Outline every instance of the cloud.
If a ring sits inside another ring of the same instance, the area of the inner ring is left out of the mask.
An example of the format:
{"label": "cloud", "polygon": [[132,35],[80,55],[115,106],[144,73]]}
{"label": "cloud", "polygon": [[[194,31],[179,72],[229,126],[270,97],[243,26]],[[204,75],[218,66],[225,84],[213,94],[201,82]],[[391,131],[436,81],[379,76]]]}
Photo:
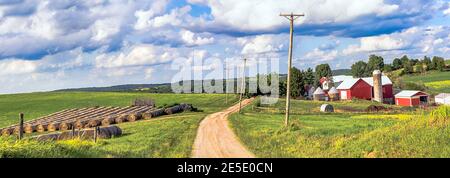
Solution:
{"label": "cloud", "polygon": [[399,50],[405,48],[408,44],[403,39],[397,38],[392,37],[388,35],[380,35],[382,36],[370,37],[365,37],[360,39],[360,45],[351,45],[346,49],[342,52],[346,55],[362,52],[371,52],[382,51]]}
{"label": "cloud", "polygon": [[242,49],[241,54],[257,54],[266,53],[277,52],[281,50],[284,46],[280,39],[273,35],[260,35],[249,39],[245,38],[241,38],[237,40],[244,45]]}
{"label": "cloud", "polygon": [[10,75],[25,74],[34,72],[37,68],[37,63],[33,61],[19,60],[15,59],[12,59],[8,60],[1,60],[0,63],[0,76]]}
{"label": "cloud", "polygon": [[113,68],[131,66],[156,65],[159,64],[166,63],[174,59],[179,57],[178,53],[175,49],[158,46],[150,45],[136,45],[124,50],[126,52],[121,52],[117,54],[104,54],[98,55],[95,59],[95,66],[98,68]]}
{"label": "cloud", "polygon": [[214,42],[214,38],[212,37],[206,38],[208,37],[203,38],[188,30],[181,30],[180,32],[181,38],[187,45],[192,46],[199,45],[203,45],[210,44]]}
{"label": "cloud", "polygon": [[304,13],[307,15],[296,21],[296,25],[300,34],[321,36],[330,35],[349,37],[358,37],[375,35],[380,34],[387,34],[414,26],[430,18],[430,14],[434,12],[432,6],[434,1],[422,1],[418,0],[412,1],[391,1],[387,2],[382,0],[368,0],[364,1],[356,0],[324,0],[319,3],[313,0],[302,1],[292,0],[286,0],[282,2],[278,0],[250,0],[246,1],[234,0],[206,0],[204,1],[189,1],[192,3],[207,5],[211,8],[212,21],[204,22],[203,30],[211,32],[228,34],[238,36],[253,34],[286,32],[288,27],[287,20],[278,15],[282,12],[287,13],[291,12]]}

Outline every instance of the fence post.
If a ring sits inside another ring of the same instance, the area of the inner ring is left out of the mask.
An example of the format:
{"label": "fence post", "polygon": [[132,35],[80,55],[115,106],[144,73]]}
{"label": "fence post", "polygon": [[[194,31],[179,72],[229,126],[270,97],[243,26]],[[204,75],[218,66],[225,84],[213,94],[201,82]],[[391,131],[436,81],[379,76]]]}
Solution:
{"label": "fence post", "polygon": [[70,125],[72,125],[72,139],[74,139],[75,135],[75,122],[74,122]]}
{"label": "fence post", "polygon": [[24,129],[24,115],[25,114],[21,113],[18,115],[20,116],[19,125],[19,131],[18,138],[20,141],[23,137]]}
{"label": "fence post", "polygon": [[94,142],[97,143],[97,140],[99,127],[98,126],[94,128]]}

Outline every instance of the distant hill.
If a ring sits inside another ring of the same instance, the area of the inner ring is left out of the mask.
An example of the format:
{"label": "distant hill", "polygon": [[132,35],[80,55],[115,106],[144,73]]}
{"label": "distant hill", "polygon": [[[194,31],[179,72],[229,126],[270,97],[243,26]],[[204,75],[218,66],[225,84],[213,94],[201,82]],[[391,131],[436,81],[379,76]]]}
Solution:
{"label": "distant hill", "polygon": [[349,69],[339,69],[335,70],[332,70],[332,72],[333,76],[342,75],[351,75],[351,70]]}
{"label": "distant hill", "polygon": [[165,83],[163,84],[130,84],[113,86],[105,87],[98,87],[78,88],[69,89],[55,90],[58,91],[76,91],[95,92],[121,92],[128,91],[126,92],[133,91],[148,91],[148,90],[161,88],[162,89],[168,87],[170,88],[170,84],[169,83]]}

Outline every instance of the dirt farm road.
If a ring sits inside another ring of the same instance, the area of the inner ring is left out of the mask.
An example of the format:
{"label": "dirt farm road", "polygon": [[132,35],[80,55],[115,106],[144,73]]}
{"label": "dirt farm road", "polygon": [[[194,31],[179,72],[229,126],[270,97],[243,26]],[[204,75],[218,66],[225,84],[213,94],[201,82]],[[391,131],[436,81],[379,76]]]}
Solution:
{"label": "dirt farm road", "polygon": [[[233,113],[239,111],[239,103],[223,111],[215,113],[209,115],[201,122],[199,127],[197,133],[193,148],[192,157],[197,158],[251,158],[255,157],[252,153],[247,150],[239,141],[231,128],[229,127],[228,116]],[[255,99],[254,98],[250,99],[242,100],[242,107],[249,104]]]}

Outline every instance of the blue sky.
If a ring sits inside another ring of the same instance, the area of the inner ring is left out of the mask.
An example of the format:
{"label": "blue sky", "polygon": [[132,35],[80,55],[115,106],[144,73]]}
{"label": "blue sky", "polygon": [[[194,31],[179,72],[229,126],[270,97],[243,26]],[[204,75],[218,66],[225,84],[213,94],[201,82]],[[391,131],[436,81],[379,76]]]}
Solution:
{"label": "blue sky", "polygon": [[288,42],[288,20],[278,16],[280,12],[299,12],[307,15],[295,22],[294,66],[304,69],[323,63],[328,63],[335,69],[349,68],[351,64],[359,60],[366,60],[370,54],[382,55],[387,63],[405,54],[415,58],[435,55],[450,58],[450,1],[444,0],[302,0],[158,0],[151,1],[142,0],[1,0],[0,5],[0,93],[12,93],[42,91],[78,87],[107,86],[120,84],[143,83],[161,83],[170,82],[177,71],[170,68],[172,61],[178,58],[185,58],[187,62],[193,58],[207,58],[215,57],[228,62],[236,62],[243,57],[277,57],[283,61],[280,65],[281,72],[285,74]]}

